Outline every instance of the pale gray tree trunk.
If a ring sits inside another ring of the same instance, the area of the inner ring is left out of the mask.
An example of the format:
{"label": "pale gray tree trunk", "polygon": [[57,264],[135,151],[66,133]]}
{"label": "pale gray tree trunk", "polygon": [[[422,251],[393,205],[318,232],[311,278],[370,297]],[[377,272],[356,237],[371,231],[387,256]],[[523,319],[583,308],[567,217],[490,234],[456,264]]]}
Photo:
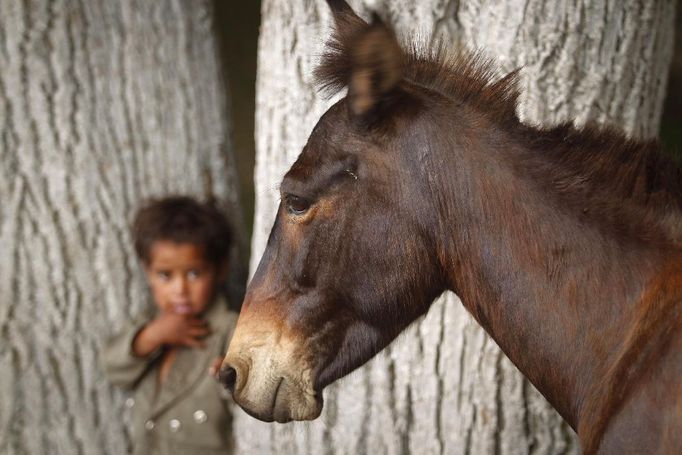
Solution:
{"label": "pale gray tree trunk", "polygon": [[[260,423],[240,412],[235,433],[240,453],[369,453],[453,453],[535,453],[550,454],[579,452],[575,435],[470,317],[452,293],[436,302],[424,320],[414,325],[381,355],[325,392],[326,405],[321,417],[315,422],[278,425]],[[505,0],[450,0],[356,0],[349,3],[367,19],[369,7],[375,9],[402,34],[435,43],[440,38],[451,45],[479,49],[498,60],[501,74],[523,66],[519,112],[524,121],[537,124],[552,124],[566,120],[610,122],[638,135],[651,136],[657,134],[672,46],[674,0]],[[277,183],[299,153],[319,116],[331,104],[316,93],[311,74],[329,32],[330,16],[324,0],[297,1],[263,0],[258,66],[256,132],[257,153],[256,188],[256,214],[250,270],[254,270],[264,248],[278,202]]]}
{"label": "pale gray tree trunk", "polygon": [[212,192],[226,208],[243,236],[231,147],[225,87],[217,58],[212,5],[209,0],[183,1],[109,0],[2,0],[0,4],[0,454],[124,454],[130,446],[122,393],[113,389],[102,374],[98,356],[100,343],[107,334],[148,305],[148,294],[132,248],[129,227],[133,212],[144,198],[172,192],[201,196]]}

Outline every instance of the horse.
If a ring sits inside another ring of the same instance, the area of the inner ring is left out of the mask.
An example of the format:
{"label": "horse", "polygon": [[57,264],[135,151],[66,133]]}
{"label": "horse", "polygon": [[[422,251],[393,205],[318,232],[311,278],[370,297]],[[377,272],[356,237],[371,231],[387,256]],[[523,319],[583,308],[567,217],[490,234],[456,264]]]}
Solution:
{"label": "horse", "polygon": [[328,0],[336,28],[316,73],[320,86],[332,92],[347,88],[347,94],[322,115],[302,151],[281,182],[281,201],[265,250],[248,288],[235,331],[218,376],[244,411],[263,421],[313,420],[321,414],[324,388],[368,361],[428,310],[433,300],[446,290],[455,291],[469,312],[577,433],[584,453],[682,453],[682,169],[652,141],[636,141],[611,128],[565,124],[543,129],[523,124],[516,115],[516,71],[496,80],[494,64],[478,55],[401,47],[393,31],[376,16],[368,24],[342,0]]}

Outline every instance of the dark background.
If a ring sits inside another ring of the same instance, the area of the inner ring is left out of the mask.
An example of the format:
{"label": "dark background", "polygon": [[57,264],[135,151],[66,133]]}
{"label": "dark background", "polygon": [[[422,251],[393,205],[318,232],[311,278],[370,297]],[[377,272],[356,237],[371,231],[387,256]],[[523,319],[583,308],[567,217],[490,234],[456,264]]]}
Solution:
{"label": "dark background", "polygon": [[254,125],[255,101],[256,62],[260,13],[260,0],[215,0],[218,33],[220,38],[221,52],[231,103],[233,137],[237,169],[239,176],[245,225],[250,240],[253,228],[254,208],[254,185],[253,176],[255,159]]}
{"label": "dark background", "polygon": [[668,89],[664,107],[660,137],[666,148],[677,157],[678,162],[682,164],[682,4],[678,3],[676,14],[675,27],[675,44],[674,53],[669,78]]}
{"label": "dark background", "polygon": [[[254,205],[254,189],[253,174],[255,158],[254,129],[256,64],[258,33],[260,21],[260,0],[215,0],[222,55],[232,106],[233,136],[241,189],[242,203],[247,231],[250,240],[253,227]],[[682,163],[682,13],[677,9],[675,31],[675,47],[661,127],[660,137],[665,149]]]}

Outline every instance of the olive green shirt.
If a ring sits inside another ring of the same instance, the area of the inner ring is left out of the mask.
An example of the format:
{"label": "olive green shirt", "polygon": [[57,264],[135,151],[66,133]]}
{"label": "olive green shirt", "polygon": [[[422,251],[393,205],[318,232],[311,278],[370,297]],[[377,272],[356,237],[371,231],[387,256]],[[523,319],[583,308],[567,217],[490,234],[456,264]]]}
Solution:
{"label": "olive green shirt", "polygon": [[134,356],[132,352],[132,342],[139,331],[149,322],[150,318],[140,318],[133,321],[106,343],[103,352],[103,364],[106,375],[113,384],[132,392],[125,404],[131,410],[134,454],[146,455],[159,454],[227,454],[233,452],[231,397],[217,381],[208,374],[208,368],[217,357],[223,355],[236,323],[236,314],[228,310],[224,301],[218,300],[212,304],[203,317],[210,325],[211,333],[204,341],[207,346],[203,349],[180,348],[164,382],[157,388],[161,349],[143,358]]}

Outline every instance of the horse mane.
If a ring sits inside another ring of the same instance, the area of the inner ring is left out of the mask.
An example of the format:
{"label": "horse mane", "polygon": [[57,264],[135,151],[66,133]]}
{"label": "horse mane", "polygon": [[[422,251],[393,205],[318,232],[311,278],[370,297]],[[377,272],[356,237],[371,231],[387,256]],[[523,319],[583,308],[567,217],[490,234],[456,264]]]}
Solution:
{"label": "horse mane", "polygon": [[[547,128],[538,128],[521,123],[516,113],[518,97],[518,69],[500,78],[495,62],[479,53],[472,53],[462,49],[451,51],[442,43],[434,47],[411,43],[403,47],[405,61],[403,78],[473,108],[516,139],[527,149],[537,151],[533,157],[539,176],[575,205],[583,205],[585,200],[576,198],[576,193],[584,194],[592,207],[579,207],[585,211],[594,209],[614,212],[610,225],[623,224],[624,220],[618,221],[624,201],[628,201],[629,211],[624,218],[640,226],[645,219],[650,225],[672,213],[673,219],[667,220],[664,229],[676,244],[682,241],[682,168],[670,157],[665,154],[656,140],[635,140],[612,127],[590,124],[577,128],[570,122]],[[369,25],[350,10],[336,16],[335,29],[315,73],[316,84],[330,97],[346,87],[353,69],[352,48],[355,40]],[[638,232],[637,237],[650,237],[649,229]]]}
{"label": "horse mane", "polygon": [[658,139],[638,140],[627,137],[624,133],[609,126],[590,124],[577,128],[569,122],[546,129],[541,129],[525,126],[518,130],[522,140],[534,153],[535,175],[553,189],[566,201],[586,214],[591,211],[600,213],[608,225],[618,234],[635,233],[638,238],[653,240],[656,225],[662,228],[663,238],[678,243],[682,243],[682,168],[662,150]]}
{"label": "horse mane", "polygon": [[[404,71],[403,78],[409,80],[448,97],[481,109],[499,121],[518,121],[516,114],[516,106],[519,93],[517,88],[518,78],[518,71],[514,71],[495,81],[496,77],[499,72],[493,60],[487,58],[481,53],[471,53],[466,51],[452,52],[442,42],[434,47],[424,43],[410,43],[406,46]],[[352,55],[352,47],[359,34],[368,28],[368,24],[351,12],[346,12],[337,19],[336,26],[319,63],[314,72],[316,84],[329,98],[347,86],[353,68]]]}

